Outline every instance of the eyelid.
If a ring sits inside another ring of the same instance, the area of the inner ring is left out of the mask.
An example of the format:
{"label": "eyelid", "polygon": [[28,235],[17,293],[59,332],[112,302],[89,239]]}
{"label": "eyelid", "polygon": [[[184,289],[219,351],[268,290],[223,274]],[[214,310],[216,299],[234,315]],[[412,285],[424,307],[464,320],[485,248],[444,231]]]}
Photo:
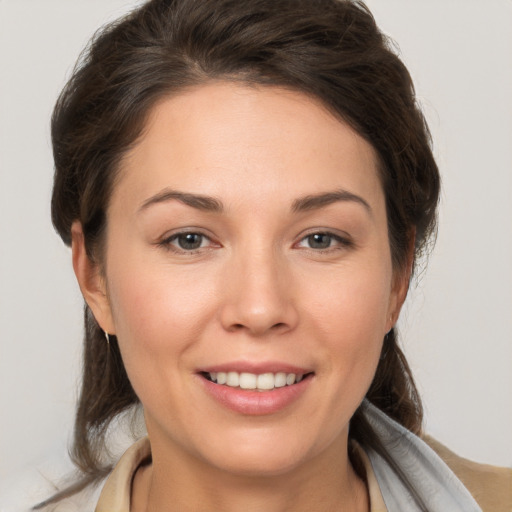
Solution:
{"label": "eyelid", "polygon": [[[178,254],[194,254],[198,252],[203,251],[222,246],[220,243],[215,241],[214,237],[203,229],[191,226],[193,227],[179,228],[166,234],[159,238],[155,245]],[[304,249],[316,253],[328,252],[343,249],[349,249],[355,245],[353,238],[348,233],[330,228],[310,228],[298,236],[298,240],[292,245],[300,249],[300,244],[305,241],[308,237],[318,234],[329,236],[338,243],[333,246],[322,249],[321,248],[301,247]],[[190,250],[182,249],[172,243],[180,236],[187,234],[197,234],[209,241],[208,246]]]}
{"label": "eyelid", "polygon": [[353,238],[348,233],[326,228],[311,228],[306,232],[300,233],[298,241],[293,245],[297,246],[307,239],[307,238],[316,234],[320,234],[328,236],[338,242],[337,246],[330,247],[323,249],[317,249],[309,247],[304,247],[304,249],[312,251],[316,253],[327,252],[335,250],[352,248],[355,244]]}
{"label": "eyelid", "polygon": [[[220,247],[221,245],[217,242],[215,242],[212,235],[206,233],[203,228],[189,227],[187,228],[180,228],[164,235],[156,242],[156,245],[174,253],[188,255],[207,250],[213,247]],[[188,250],[182,249],[172,243],[173,241],[177,240],[180,235],[195,234],[202,236],[211,243],[206,247],[202,247],[195,249]]]}

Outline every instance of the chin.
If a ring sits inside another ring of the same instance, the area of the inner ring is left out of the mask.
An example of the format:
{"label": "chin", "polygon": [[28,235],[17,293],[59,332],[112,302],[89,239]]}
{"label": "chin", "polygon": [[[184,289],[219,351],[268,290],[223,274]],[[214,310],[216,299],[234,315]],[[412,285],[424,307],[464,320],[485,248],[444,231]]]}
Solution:
{"label": "chin", "polygon": [[215,443],[215,449],[203,451],[203,457],[209,464],[229,473],[250,477],[274,477],[296,471],[322,451],[315,440],[309,440],[305,437],[297,437],[298,432],[291,433],[281,432],[270,432],[266,430],[262,435],[254,436],[239,436],[244,439],[236,439],[237,436],[227,436],[224,443]]}
{"label": "chin", "polygon": [[303,458],[292,454],[275,454],[267,456],[260,453],[253,456],[244,455],[242,456],[235,455],[228,460],[226,459],[216,461],[215,466],[222,471],[242,477],[253,478],[266,478],[275,477],[288,474],[298,469],[303,462]]}

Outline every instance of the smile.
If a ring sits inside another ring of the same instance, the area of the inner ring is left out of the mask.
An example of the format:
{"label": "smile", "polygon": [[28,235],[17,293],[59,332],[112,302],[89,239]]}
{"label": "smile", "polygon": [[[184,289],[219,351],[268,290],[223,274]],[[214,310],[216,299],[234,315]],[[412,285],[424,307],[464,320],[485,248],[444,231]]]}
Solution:
{"label": "smile", "polygon": [[256,373],[229,371],[227,372],[204,372],[203,376],[212,382],[222,385],[245,390],[250,390],[267,391],[300,383],[306,374],[285,373],[285,372],[254,374]]}
{"label": "smile", "polygon": [[200,379],[201,386],[208,396],[220,405],[242,415],[264,415],[277,413],[293,406],[295,402],[299,401],[301,396],[305,395],[314,381],[315,372],[276,363],[277,364],[265,364],[266,368],[247,368],[248,364],[239,364],[239,371],[235,371],[231,365],[222,365],[222,367],[204,369],[196,374]]}

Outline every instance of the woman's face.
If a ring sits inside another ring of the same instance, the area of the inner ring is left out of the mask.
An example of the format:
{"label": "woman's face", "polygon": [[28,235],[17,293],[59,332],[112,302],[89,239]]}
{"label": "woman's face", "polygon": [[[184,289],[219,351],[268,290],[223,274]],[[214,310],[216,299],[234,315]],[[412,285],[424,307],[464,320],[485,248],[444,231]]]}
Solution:
{"label": "woman's face", "polygon": [[392,326],[402,301],[404,280],[394,279],[389,248],[384,195],[378,176],[376,157],[372,147],[347,125],[334,118],[319,103],[300,93],[271,87],[256,87],[214,82],[161,101],[152,112],[141,140],[125,157],[108,210],[104,291],[89,301],[102,328],[117,335],[127,373],[143,406],[154,453],[239,473],[276,475],[346,450],[349,420],[364,397],[374,375],[385,334]]}

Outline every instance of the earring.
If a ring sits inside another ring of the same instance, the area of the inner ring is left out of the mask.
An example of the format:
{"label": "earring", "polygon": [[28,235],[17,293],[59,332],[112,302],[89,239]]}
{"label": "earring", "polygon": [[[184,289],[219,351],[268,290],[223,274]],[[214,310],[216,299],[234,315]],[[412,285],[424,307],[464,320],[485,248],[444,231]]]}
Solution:
{"label": "earring", "polygon": [[108,345],[110,345],[110,343],[109,334],[105,331],[104,330],[105,337]]}

